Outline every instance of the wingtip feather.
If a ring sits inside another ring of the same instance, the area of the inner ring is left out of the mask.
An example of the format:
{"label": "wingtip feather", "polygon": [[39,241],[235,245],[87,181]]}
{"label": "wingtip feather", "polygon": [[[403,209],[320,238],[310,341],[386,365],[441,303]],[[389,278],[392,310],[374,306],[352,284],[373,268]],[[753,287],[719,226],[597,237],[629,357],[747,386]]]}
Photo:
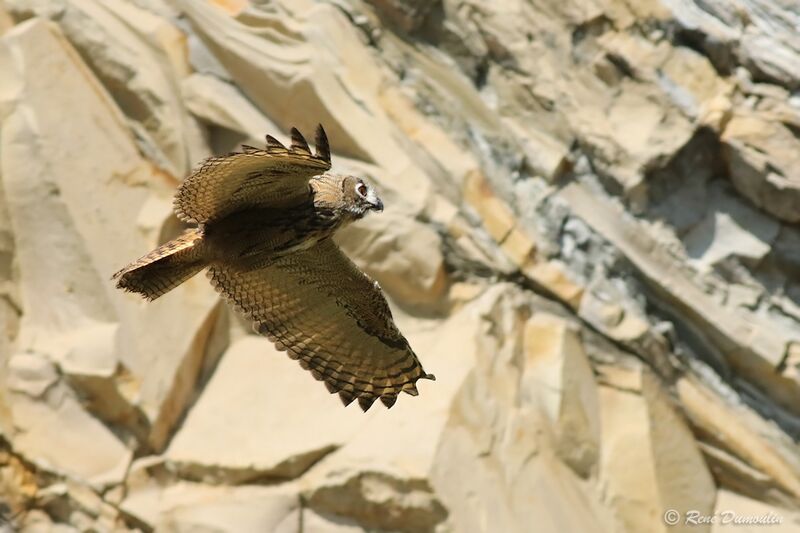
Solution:
{"label": "wingtip feather", "polygon": [[395,403],[397,399],[397,395],[383,395],[385,396],[380,396],[380,398],[381,402],[385,405],[387,409],[391,408]]}
{"label": "wingtip feather", "polygon": [[281,142],[271,135],[267,134],[266,137],[266,147],[268,151],[286,151],[286,148]]}
{"label": "wingtip feather", "polygon": [[355,398],[355,396],[351,393],[343,390],[338,392],[340,399],[346,408],[350,403],[352,403]]}
{"label": "wingtip feather", "polygon": [[358,397],[358,402],[361,409],[365,412],[367,412],[376,400],[376,397],[372,396],[362,396],[364,395]]}
{"label": "wingtip feather", "polygon": [[291,147],[291,151],[305,155],[310,156],[312,155],[308,144],[304,137],[301,133],[296,127],[291,127],[291,136],[292,142]]}
{"label": "wingtip feather", "polygon": [[329,143],[326,133],[321,123],[317,127],[315,137],[315,143],[316,157],[329,163],[331,162],[331,155]]}

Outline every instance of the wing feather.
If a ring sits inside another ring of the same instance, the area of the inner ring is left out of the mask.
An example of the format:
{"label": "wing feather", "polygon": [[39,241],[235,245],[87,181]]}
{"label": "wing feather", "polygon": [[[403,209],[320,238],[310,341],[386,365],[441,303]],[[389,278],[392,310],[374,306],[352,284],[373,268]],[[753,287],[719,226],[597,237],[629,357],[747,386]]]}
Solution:
{"label": "wing feather", "polygon": [[[296,137],[302,138],[294,127],[292,133],[293,141],[292,150],[288,149],[275,138],[267,134],[265,150],[246,145],[242,147],[242,151],[207,159],[184,180],[177,193],[174,202],[175,211],[179,218],[188,222],[204,223],[221,218],[228,214],[244,208],[262,206],[286,207],[302,201],[309,193],[308,181],[312,177],[330,169],[331,164],[326,138],[322,154],[318,145],[316,155],[312,154],[304,140],[305,150]],[[318,131],[323,131],[319,125]]]}
{"label": "wing feather", "polygon": [[319,124],[316,131],[315,138],[316,157],[323,160],[330,162],[331,156],[329,144],[327,136],[321,124]]}
{"label": "wing feather", "polygon": [[301,154],[307,156],[312,156],[310,149],[305,139],[298,129],[293,127],[291,130],[291,139],[292,137],[291,152]]}
{"label": "wing feather", "polygon": [[357,398],[362,409],[367,410],[377,398],[390,408],[400,392],[417,395],[416,381],[422,378],[435,379],[431,374],[426,374],[414,352],[396,326],[380,287],[350,261],[329,238],[307,250],[286,256],[258,269],[243,271],[233,265],[217,264],[208,271],[212,283],[238,310],[253,321],[256,331],[270,338],[279,350],[285,350],[317,379],[324,381],[329,391],[338,393],[345,405]]}

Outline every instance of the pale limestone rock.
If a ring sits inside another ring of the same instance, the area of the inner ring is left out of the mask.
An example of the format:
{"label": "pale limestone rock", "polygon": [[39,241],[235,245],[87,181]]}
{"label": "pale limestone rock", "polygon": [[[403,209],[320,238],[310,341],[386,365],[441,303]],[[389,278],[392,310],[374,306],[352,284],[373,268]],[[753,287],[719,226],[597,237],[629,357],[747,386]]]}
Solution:
{"label": "pale limestone rock", "polygon": [[295,521],[293,511],[299,507],[300,503],[297,495],[280,488],[276,489],[258,487],[224,488],[216,489],[208,487],[198,495],[173,494],[177,491],[166,490],[165,499],[169,502],[173,497],[175,501],[174,507],[166,509],[156,524],[156,528],[161,531],[190,532],[199,530],[227,531],[233,533],[241,531],[270,531],[291,533],[298,530],[299,523]]}
{"label": "pale limestone rock", "polygon": [[324,124],[334,152],[380,165],[380,182],[392,187],[402,184],[404,190],[403,199],[415,211],[421,211],[430,192],[431,184],[416,163],[390,135],[373,135],[376,129],[392,128],[378,97],[388,79],[385,72],[363,48],[357,32],[342,13],[331,5],[294,3],[293,7],[283,6],[274,12],[262,12],[259,17],[259,26],[270,26],[270,32],[260,32],[258,28],[221,15],[219,9],[210,4],[180,0],[180,5],[206,44],[244,93],[256,106],[285,131],[294,126],[304,132],[312,132],[318,123]]}
{"label": "pale limestone rock", "polygon": [[771,2],[767,0],[749,0],[733,3],[722,0],[712,0],[700,3],[689,0],[665,0],[665,4],[680,25],[703,36],[701,43],[708,55],[724,70],[729,69],[736,56],[756,77],[768,79],[790,87],[798,87],[797,71],[800,66],[800,48],[795,39],[797,20],[796,10],[791,10],[791,2]]}
{"label": "pale limestone rock", "polygon": [[[478,363],[459,392],[439,448],[431,480],[449,511],[453,530],[470,532],[497,531],[528,531],[532,522],[542,531],[615,530],[614,519],[600,504],[599,497],[587,490],[581,478],[596,470],[598,429],[595,404],[587,404],[595,387],[578,342],[566,324],[549,315],[534,316],[525,327],[525,341],[517,331],[531,310],[529,301],[517,291],[508,287],[495,287],[481,298]],[[570,376],[569,360],[582,369]],[[565,457],[575,471],[557,458]]]}
{"label": "pale limestone rock", "polygon": [[780,227],[775,220],[752,208],[730,194],[715,188],[707,198],[710,208],[705,218],[682,238],[689,257],[701,269],[709,269],[719,262],[731,257],[737,257],[757,264],[770,252],[772,244],[777,237]]}
{"label": "pale limestone rock", "polygon": [[[688,255],[696,261],[697,267],[708,270],[716,264],[732,256],[757,261],[763,258],[770,250],[770,243],[760,239],[726,213],[713,212],[688,234],[685,241]],[[777,235],[777,225],[774,225],[775,231]]]}
{"label": "pale limestone rock", "polygon": [[[205,344],[215,321],[216,296],[205,280],[197,278],[146,309],[135,297],[118,292],[107,278],[127,261],[147,252],[155,243],[132,232],[131,224],[151,190],[164,190],[173,186],[138,154],[121,113],[53,24],[33,19],[15,27],[3,37],[4,45],[14,54],[17,74],[26,87],[8,120],[3,123],[0,150],[0,173],[8,200],[8,209],[17,245],[15,254],[20,268],[20,298],[24,311],[18,340],[20,348],[50,355],[56,361],[62,360],[74,345],[96,345],[103,369],[116,368],[114,359],[128,369],[137,383],[136,400],[152,425],[151,443],[159,448],[192,392],[194,375],[202,362]],[[105,332],[95,339],[95,332],[110,331],[116,321],[121,323],[110,348]],[[92,146],[92,158],[75,158],[87,144]],[[99,200],[87,203],[87,194]],[[54,94],[50,88],[56,84],[60,90]]]}
{"label": "pale limestone rock", "polygon": [[[797,207],[797,202],[800,177],[797,170],[800,163],[800,142],[790,128],[772,118],[769,113],[762,113],[745,110],[736,110],[725,128],[722,137],[725,148],[725,153],[732,181],[738,192],[758,207],[766,211],[776,218],[789,222],[796,222],[800,220],[800,211]],[[800,116],[800,111],[796,111],[796,116]]]}
{"label": "pale limestone rock", "polygon": [[387,87],[379,92],[379,104],[388,117],[402,132],[409,142],[404,147],[430,179],[449,194],[453,194],[453,184],[459,185],[471,175],[479,171],[479,165],[475,158],[452,140],[444,129],[433,123],[422,113],[418,110],[409,94],[395,87]]}
{"label": "pale limestone rock", "polygon": [[776,378],[775,368],[782,360],[786,347],[793,337],[792,331],[783,329],[762,315],[742,313],[741,308],[731,309],[723,307],[681,266],[671,250],[643,231],[637,223],[622,213],[612,202],[590,194],[582,185],[570,184],[561,193],[575,214],[579,216],[596,231],[613,244],[634,264],[648,282],[659,288],[667,300],[688,311],[696,327],[702,327],[724,347],[727,360],[734,368],[746,368],[751,380],[760,384],[781,405],[791,410],[795,408],[795,398],[800,399],[800,391],[794,383]]}
{"label": "pale limestone rock", "polygon": [[[737,284],[730,284],[728,291],[726,303],[736,307],[741,307],[749,309],[757,308],[759,299],[762,294],[761,289],[757,286]],[[790,343],[787,348],[787,354],[790,353],[792,344]]]}
{"label": "pale limestone rock", "polygon": [[456,282],[451,285],[448,294],[448,299],[453,305],[453,311],[472,301],[479,297],[487,288],[485,285],[475,283],[461,282]]}
{"label": "pale limestone rock", "polygon": [[441,240],[435,231],[423,224],[412,219],[406,214],[390,209],[383,213],[368,217],[345,228],[336,235],[336,241],[351,258],[374,279],[378,281],[384,291],[399,304],[412,307],[431,306],[441,301],[447,287],[447,281]]}
{"label": "pale limestone rock", "polygon": [[0,5],[0,36],[14,25],[14,21],[6,6],[4,5]]}
{"label": "pale limestone rock", "polygon": [[509,206],[495,195],[485,177],[479,173],[473,173],[468,176],[464,186],[464,200],[470,204],[477,212],[487,232],[496,242],[500,243],[504,241],[511,231],[515,224],[515,220],[513,212]]}
{"label": "pale limestone rock", "polygon": [[356,522],[351,522],[337,517],[321,515],[309,509],[302,510],[302,531],[305,533],[362,533],[364,529],[358,526]]}
{"label": "pale limestone rock", "polygon": [[343,447],[327,457],[304,477],[304,494],[313,511],[354,521],[366,527],[395,530],[428,531],[445,521],[447,513],[440,496],[426,480],[438,466],[438,450],[449,415],[450,406],[475,358],[475,345],[473,335],[477,326],[479,309],[486,312],[494,298],[490,293],[477,298],[473,305],[460,310],[444,321],[413,319],[402,313],[395,313],[395,319],[428,371],[437,375],[437,380],[431,384],[420,383],[420,394],[418,398],[401,397],[391,410],[370,410],[368,419]]}
{"label": "pale limestone rock", "polygon": [[745,494],[752,494],[758,498],[771,501],[781,499],[775,497],[774,491],[770,485],[771,480],[766,474],[752,467],[742,460],[723,449],[719,448],[708,442],[699,442],[700,449],[703,453],[707,464],[714,476],[718,486],[722,490],[733,490]]}
{"label": "pale limestone rock", "polygon": [[76,533],[80,530],[76,528],[62,523],[54,523],[45,511],[33,510],[25,514],[24,520],[21,523],[21,531],[25,533]]}
{"label": "pale limestone rock", "polygon": [[[19,325],[19,288],[17,283],[18,273],[15,262],[15,245],[5,198],[2,185],[2,178],[0,175],[0,398],[2,397],[4,368],[5,368],[13,350],[13,339],[17,336]],[[3,105],[3,96],[0,94],[0,109]],[[0,46],[0,56],[4,49]],[[0,399],[0,406],[4,405],[2,399]],[[0,59],[0,70],[2,67],[2,59]]]}
{"label": "pale limestone rock", "polygon": [[[97,236],[99,224],[89,227],[88,208],[69,215],[66,207],[85,205],[86,183],[81,183],[80,194],[74,180],[92,173],[108,178],[133,174],[142,163],[119,114],[108,99],[95,97],[102,89],[56,29],[44,22],[33,20],[20,25],[4,36],[5,45],[17,56],[25,91],[12,116],[3,125],[2,172],[6,193],[15,198],[7,204],[17,243],[29,243],[16,251],[22,271],[28,270],[22,278],[26,322],[46,324],[55,335],[61,322],[65,329],[71,329],[82,316],[111,320],[114,314],[107,298],[96,290],[105,276],[82,264],[89,263],[87,245],[80,242],[80,230],[88,230],[86,236]],[[66,133],[66,129],[82,126],[97,150],[96,159],[91,162],[72,157],[84,139]],[[51,300],[42,302],[31,293],[34,284],[42,293],[64,297],[77,312],[72,317]],[[86,123],[57,127],[67,121],[68,108],[79,108],[86,110]],[[36,255],[49,249],[64,251],[46,260]],[[52,83],[59,85],[58,99],[46,92]],[[79,272],[69,281],[57,272]],[[117,213],[124,216],[126,203],[119,202]],[[32,149],[25,143],[35,140],[41,147]],[[59,173],[49,175],[51,166],[58,166]],[[95,193],[99,194],[102,186],[95,184]],[[128,198],[127,205],[136,205],[132,198]],[[53,80],[41,72],[52,72]],[[65,141],[71,139],[77,144],[71,146]],[[45,112],[47,102],[54,107]],[[57,62],[61,68],[50,68]],[[47,147],[46,156],[40,154]]]}
{"label": "pale limestone rock", "polygon": [[25,508],[30,507],[30,500],[35,497],[38,490],[38,485],[36,475],[30,464],[23,461],[9,450],[5,441],[0,449],[0,492],[3,496],[3,502],[5,506],[4,512],[21,513]]}
{"label": "pale limestone rock", "polygon": [[118,332],[118,324],[98,324],[85,326],[61,340],[69,347],[63,355],[55,354],[59,369],[73,388],[80,393],[85,409],[107,422],[119,424],[130,430],[141,440],[146,440],[148,430],[146,418],[136,405],[138,398],[138,380],[120,363],[115,355],[115,345]]}
{"label": "pale limestone rock", "polygon": [[186,78],[182,83],[182,90],[187,108],[197,117],[212,124],[226,128],[246,135],[248,139],[257,140],[261,144],[266,133],[274,134],[279,130],[274,124],[261,114],[259,110],[240,93],[235,86],[210,75],[196,73]]}
{"label": "pale limestone rock", "polygon": [[713,65],[707,58],[688,48],[674,48],[660,67],[659,72],[661,76],[658,81],[659,85],[672,99],[675,104],[685,113],[692,118],[702,117],[721,107],[730,106],[728,99],[733,91],[733,84],[720,77],[714,69]]}
{"label": "pale limestone rock", "polygon": [[424,24],[426,16],[437,7],[438,2],[433,2],[426,0],[371,0],[370,2],[374,7],[389,24],[397,26],[406,32],[412,32]]}
{"label": "pale limestone rock", "polygon": [[[616,19],[613,24],[604,25],[605,20],[624,18],[619,12],[627,9],[615,2],[598,2],[590,8],[551,10],[512,0],[500,8],[482,9],[469,20],[480,23],[480,33],[488,43],[491,68],[488,84],[503,104],[497,111],[508,124],[525,152],[527,165],[546,178],[553,179],[570,168],[569,146],[577,139],[591,151],[594,165],[622,186],[631,200],[644,203],[647,192],[641,169],[652,165],[678,148],[692,136],[693,128],[674,99],[676,95],[691,92],[679,86],[684,80],[670,81],[662,68],[672,52],[667,42],[654,43],[641,36],[622,31],[628,23]],[[647,2],[648,8],[638,7],[650,17],[659,11],[653,2]],[[716,82],[713,70],[706,68],[710,85]],[[604,65],[605,74],[594,73],[593,66]],[[570,65],[565,76],[564,64]],[[525,150],[529,143],[535,148]]]}
{"label": "pale limestone rock", "polygon": [[16,336],[18,327],[19,317],[17,310],[11,306],[7,299],[0,297],[0,431],[4,434],[8,434],[12,433],[10,406],[8,396],[8,392],[10,378],[8,369],[11,356],[13,352],[12,339]]}
{"label": "pale limestone rock", "polygon": [[[19,58],[14,55],[10,48],[3,46],[0,49],[0,66],[3,70],[3,76],[0,80],[0,117],[4,120],[13,111],[16,100],[22,96],[22,92],[26,86],[22,74],[22,65],[19,64]],[[8,216],[5,212],[7,208],[3,207],[5,220]]]}
{"label": "pale limestone rock", "polygon": [[569,145],[565,142],[531,127],[527,124],[521,124],[509,120],[508,125],[522,140],[520,148],[525,156],[525,163],[535,175],[539,175],[548,181],[554,182],[565,172],[569,170],[571,163],[569,152]]}
{"label": "pale limestone rock", "polygon": [[[439,489],[445,494],[453,530],[467,532],[492,532],[498,530],[523,533],[530,530],[530,524],[535,523],[540,532],[617,530],[612,519],[598,505],[587,502],[587,496],[573,478],[570,470],[558,461],[546,456],[531,456],[517,472],[514,480],[505,480],[492,463],[483,459],[485,451],[468,431],[454,428],[449,431],[441,449],[442,459],[435,474],[441,479]],[[471,466],[464,470],[457,466],[461,461]],[[453,479],[447,486],[443,486],[447,478]],[[471,415],[459,410],[460,415]]]}
{"label": "pale limestone rock", "polygon": [[521,393],[524,397],[535,396],[554,428],[557,455],[580,475],[589,476],[595,467],[599,452],[600,426],[599,413],[597,409],[598,393],[591,366],[583,351],[577,334],[561,319],[542,313],[538,313],[525,323],[523,331],[524,371],[521,377]]}
{"label": "pale limestone rock", "polygon": [[513,229],[507,234],[500,247],[512,261],[516,265],[523,270],[529,266],[534,259],[536,248],[535,240],[527,233],[518,227]]}
{"label": "pale limestone rock", "polygon": [[[13,422],[15,429],[13,439],[16,450],[26,458],[45,469],[76,477],[98,488],[120,483],[125,476],[132,454],[114,434],[99,421],[84,411],[79,401],[65,385],[53,386],[47,391],[45,401],[38,401],[22,394],[14,394],[10,397]],[[90,455],[86,450],[92,450]]]}
{"label": "pale limestone rock", "polygon": [[626,301],[625,295],[614,286],[603,281],[593,284],[588,287],[581,301],[578,311],[579,316],[610,338],[621,342],[635,342],[644,338],[651,332],[651,325],[640,309]]}
{"label": "pale limestone rock", "polygon": [[677,383],[679,398],[690,421],[705,433],[713,436],[713,442],[733,456],[741,459],[744,463],[766,475],[772,485],[795,499],[800,491],[800,457],[792,447],[787,449],[775,443],[783,438],[769,428],[767,423],[742,406],[737,408],[727,405],[720,399],[714,396],[707,387],[690,378],[684,378]]}
{"label": "pale limestone rock", "polygon": [[65,374],[84,375],[93,375],[101,377],[107,377],[113,375],[116,371],[118,362],[114,356],[114,343],[118,330],[118,324],[105,324],[101,323],[96,325],[90,325],[77,331],[69,344],[70,348],[58,362],[60,368]]}
{"label": "pale limestone rock", "polygon": [[[636,372],[640,395],[610,387],[600,387],[600,400],[602,436],[600,470],[605,490],[605,498],[627,531],[672,531],[662,520],[665,509],[674,509],[682,513],[693,508],[706,515],[712,511],[714,502],[714,483],[691,433],[671,404],[669,398],[653,375],[640,368]],[[709,531],[708,525],[697,525],[697,531]]]}
{"label": "pale limestone rock", "polygon": [[584,287],[571,278],[565,265],[561,261],[553,260],[554,261],[538,262],[530,265],[523,270],[524,274],[536,283],[554,295],[559,299],[574,309],[579,309],[584,292]]}
{"label": "pale limestone rock", "polygon": [[789,533],[797,530],[800,525],[800,514],[795,510],[771,506],[758,501],[727,490],[718,490],[717,498],[714,513],[717,518],[711,529],[711,533],[726,533],[732,529],[744,533],[760,533],[765,529],[779,533]]}
{"label": "pale limestone rock", "polygon": [[[664,509],[781,514],[791,530],[800,493],[800,458],[795,441],[800,390],[797,367],[800,333],[794,229],[776,220],[794,222],[798,127],[796,14],[786,1],[665,0],[568,2],[380,1],[378,11],[413,33],[413,41],[397,34],[361,2],[132,0],[6,0],[16,15],[40,14],[55,19],[84,56],[80,58],[41,20],[9,28],[0,8],[0,329],[0,427],[20,457],[73,481],[27,477],[0,456],[0,483],[12,479],[53,514],[32,511],[19,521],[25,531],[124,530],[137,523],[161,531],[355,531],[373,528],[413,531],[603,531],[722,531],[715,525],[665,528]],[[213,149],[298,127],[306,134],[323,121],[335,146],[334,169],[375,180],[389,209],[343,234],[344,247],[389,293],[399,325],[436,381],[386,412],[379,404],[367,416],[340,403],[263,338],[249,337],[200,277],[151,305],[118,293],[107,280],[111,272],[182,230],[169,205],[181,169],[209,154],[197,122],[208,124]],[[132,452],[150,454],[173,438],[166,456],[144,455],[124,474]],[[737,191],[722,199],[715,196],[729,175]],[[672,202],[657,213],[647,208],[666,193]],[[638,355],[660,374],[658,379],[622,350]],[[237,343],[213,369],[231,337]],[[115,509],[119,503],[131,521],[121,523]],[[537,297],[530,286],[567,307]],[[694,358],[718,361],[713,371]],[[229,486],[246,481],[273,486]],[[683,409],[694,436],[675,409]]]}
{"label": "pale limestone rock", "polygon": [[53,518],[66,522],[80,531],[92,530],[97,531],[118,531],[122,525],[118,511],[115,507],[104,501],[100,493],[84,484],[67,479],[63,482],[54,483],[39,491],[36,496],[46,503],[45,507],[50,511]]}
{"label": "pale limestone rock", "polygon": [[230,482],[241,482],[261,477],[292,478],[299,476],[322,457],[341,446],[364,423],[367,416],[354,409],[344,409],[339,400],[283,353],[276,350],[265,337],[247,336],[228,349],[210,381],[166,452],[166,458],[180,470],[197,479],[218,479]]}
{"label": "pale limestone rock", "polygon": [[17,293],[16,280],[17,274],[14,263],[14,253],[15,245],[9,216],[2,188],[0,188],[0,225],[3,229],[0,232],[0,293],[6,298],[18,298]]}
{"label": "pale limestone rock", "polygon": [[484,273],[488,270],[493,272],[512,273],[518,268],[507,256],[497,250],[497,244],[485,233],[481,231],[466,232],[458,231],[461,235],[448,240],[445,248],[446,260],[449,267],[465,272],[471,272],[476,271]]}
{"label": "pale limestone rock", "polygon": [[244,9],[248,7],[250,3],[249,0],[211,0],[211,3],[222,8],[230,15],[235,16],[241,13]]}
{"label": "pale limestone rock", "polygon": [[417,479],[403,479],[381,472],[366,471],[357,472],[338,471],[327,476],[323,485],[316,487],[303,498],[309,507],[317,512],[339,516],[352,517],[369,529],[373,528],[397,531],[431,531],[447,517],[447,511],[435,495],[426,481]]}
{"label": "pale limestone rock", "polygon": [[635,85],[625,84],[625,89],[613,102],[609,114],[607,127],[617,144],[626,152],[632,155],[641,157],[654,148],[653,138],[659,131],[659,126],[667,119],[663,106],[653,99],[652,89],[643,89]]}
{"label": "pale limestone rock", "polygon": [[[17,11],[31,10],[38,15],[51,16],[56,20],[66,36],[82,55],[128,118],[137,125],[136,130],[144,149],[156,163],[177,178],[181,178],[195,163],[202,152],[200,132],[187,113],[181,99],[179,83],[190,72],[185,36],[168,20],[122,0],[97,1],[93,0],[25,1],[11,0],[10,5]],[[54,4],[59,7],[54,14]]]}
{"label": "pale limestone rock", "polygon": [[178,482],[168,486],[129,493],[121,506],[123,510],[159,531],[181,533],[196,531],[241,532],[246,531],[271,531],[288,533],[298,531],[297,511],[300,506],[299,496],[291,487],[284,486],[270,487],[255,486],[221,487],[208,486],[198,483]]}
{"label": "pale limestone rock", "polygon": [[10,391],[25,394],[33,398],[41,397],[48,389],[58,381],[59,377],[56,369],[52,362],[44,355],[32,353],[18,353],[11,356],[8,362],[8,372],[6,385]]}
{"label": "pale limestone rock", "polygon": [[[345,153],[363,155],[363,148],[354,143],[353,132],[344,129],[342,121],[334,119],[331,113],[351,113],[356,117],[363,117],[363,113],[337,88],[334,93],[325,95],[327,102],[323,101],[318,85],[327,84],[326,89],[332,89],[333,75],[316,62],[321,60],[298,34],[303,31],[302,24],[290,18],[284,20],[273,14],[264,14],[264,18],[273,21],[273,31],[261,37],[253,28],[221,14],[218,7],[205,3],[180,1],[180,5],[210,49],[230,73],[237,84],[257,106],[286,130],[295,125],[302,131],[311,130],[317,125],[307,118],[298,123],[295,109],[302,104],[304,117],[317,116],[319,122],[324,123],[334,149],[347,146]],[[322,70],[317,80],[311,81],[308,76],[316,70]],[[344,108],[328,107],[325,103],[334,101]],[[332,58],[327,51],[323,57]]]}

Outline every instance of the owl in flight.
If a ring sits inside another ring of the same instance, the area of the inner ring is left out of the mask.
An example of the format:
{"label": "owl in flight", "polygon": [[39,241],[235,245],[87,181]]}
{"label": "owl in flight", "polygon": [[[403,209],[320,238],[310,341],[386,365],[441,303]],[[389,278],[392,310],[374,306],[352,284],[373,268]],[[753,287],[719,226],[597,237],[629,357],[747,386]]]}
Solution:
{"label": "owl in flight", "polygon": [[254,328],[325,384],[330,393],[338,393],[345,406],[356,399],[365,412],[377,398],[390,408],[401,391],[417,396],[416,380],[436,378],[426,373],[404,336],[399,332],[379,285],[358,269],[330,239],[338,229],[365,216],[369,211],[382,211],[384,205],[371,185],[356,177],[331,173],[330,148],[322,125],[317,128],[314,155],[299,131],[293,127],[290,149],[268,134],[265,150],[244,145],[242,151],[207,159],[181,184],[173,204],[177,217],[195,226],[114,274],[118,288],[137,293],[152,301],[207,267],[211,283],[237,311],[254,322]]}

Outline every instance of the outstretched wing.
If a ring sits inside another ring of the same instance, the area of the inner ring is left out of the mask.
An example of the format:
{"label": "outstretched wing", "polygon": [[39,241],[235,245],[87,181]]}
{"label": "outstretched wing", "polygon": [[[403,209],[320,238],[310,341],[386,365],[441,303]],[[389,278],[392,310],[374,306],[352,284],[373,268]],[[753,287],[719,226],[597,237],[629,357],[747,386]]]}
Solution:
{"label": "outstretched wing", "polygon": [[292,145],[288,149],[273,137],[268,135],[266,149],[261,149],[243,145],[243,151],[206,159],[181,185],[174,200],[174,209],[179,218],[188,222],[204,223],[217,219],[243,208],[258,206],[291,206],[303,200],[309,193],[308,182],[311,177],[322,173],[331,168],[329,144],[324,130],[320,124],[316,134],[316,154],[312,154],[306,141],[296,128],[292,128]]}
{"label": "outstretched wing", "polygon": [[254,321],[256,330],[271,339],[279,350],[285,350],[317,379],[324,381],[330,393],[338,393],[346,406],[356,398],[365,412],[378,397],[388,407],[392,406],[401,391],[417,396],[416,381],[422,378],[435,379],[433,375],[426,373],[406,340],[395,325],[389,308],[379,286],[353,264],[329,238],[309,249],[283,257],[264,267],[247,271],[237,270],[236,265],[215,265],[208,271],[213,285],[243,314]]}

